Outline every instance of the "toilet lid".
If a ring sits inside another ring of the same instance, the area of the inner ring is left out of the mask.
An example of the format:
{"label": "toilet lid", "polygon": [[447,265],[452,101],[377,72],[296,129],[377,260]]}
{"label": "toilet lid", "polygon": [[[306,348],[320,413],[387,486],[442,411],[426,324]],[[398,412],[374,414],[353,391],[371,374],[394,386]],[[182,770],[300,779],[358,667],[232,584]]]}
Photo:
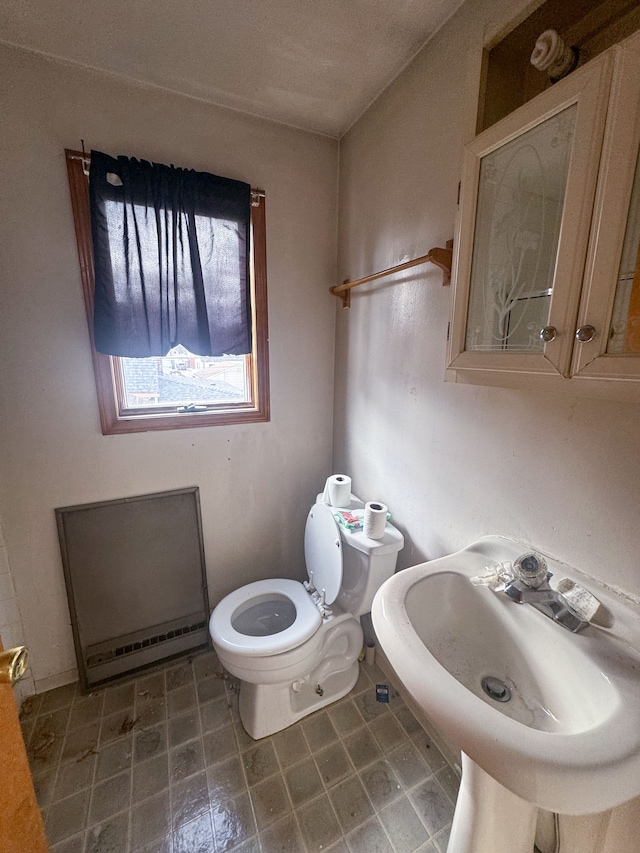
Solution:
{"label": "toilet lid", "polygon": [[313,585],[320,593],[324,588],[326,595],[326,603],[329,605],[335,601],[342,583],[343,565],[342,538],[331,508],[325,504],[315,503],[309,513],[305,529],[305,558],[308,575],[312,580]]}

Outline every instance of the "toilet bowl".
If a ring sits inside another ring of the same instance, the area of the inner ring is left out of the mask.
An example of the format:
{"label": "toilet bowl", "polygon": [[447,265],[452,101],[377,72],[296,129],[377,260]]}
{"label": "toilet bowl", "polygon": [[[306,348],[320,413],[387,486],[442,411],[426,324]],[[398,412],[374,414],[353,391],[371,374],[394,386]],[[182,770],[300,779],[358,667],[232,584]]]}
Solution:
{"label": "toilet bowl", "polygon": [[[209,625],[213,644],[223,666],[240,680],[239,713],[245,729],[256,740],[287,727],[308,714],[339,699],[352,689],[358,677],[358,658],[364,641],[359,616],[370,611],[373,598],[379,586],[394,573],[398,552],[404,544],[402,534],[388,522],[383,539],[371,540],[360,531],[348,530],[338,525],[335,518],[336,508],[317,502],[310,510],[305,528],[305,559],[309,580],[303,583],[285,578],[262,580],[242,586],[222,599],[212,613]],[[362,502],[352,496],[351,509],[362,507]]]}

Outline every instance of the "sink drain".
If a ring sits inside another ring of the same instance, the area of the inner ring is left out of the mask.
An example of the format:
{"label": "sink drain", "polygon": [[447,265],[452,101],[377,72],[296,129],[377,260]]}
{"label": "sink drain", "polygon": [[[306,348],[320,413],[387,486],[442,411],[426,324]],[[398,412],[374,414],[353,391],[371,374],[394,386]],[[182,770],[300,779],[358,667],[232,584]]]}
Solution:
{"label": "sink drain", "polygon": [[487,676],[482,679],[481,684],[483,691],[491,698],[499,702],[508,702],[511,698],[511,692],[508,686],[499,678],[491,676]]}

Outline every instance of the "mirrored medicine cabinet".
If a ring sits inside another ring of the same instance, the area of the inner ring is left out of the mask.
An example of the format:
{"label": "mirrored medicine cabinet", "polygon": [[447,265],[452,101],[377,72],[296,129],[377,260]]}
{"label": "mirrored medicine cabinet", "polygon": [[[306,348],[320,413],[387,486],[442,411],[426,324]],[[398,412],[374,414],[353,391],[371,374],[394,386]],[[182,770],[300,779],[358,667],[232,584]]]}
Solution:
{"label": "mirrored medicine cabinet", "polygon": [[448,378],[464,382],[526,386],[535,377],[541,385],[616,392],[614,396],[640,401],[640,31],[597,57],[476,137],[465,150],[454,272],[454,298],[448,357]]}

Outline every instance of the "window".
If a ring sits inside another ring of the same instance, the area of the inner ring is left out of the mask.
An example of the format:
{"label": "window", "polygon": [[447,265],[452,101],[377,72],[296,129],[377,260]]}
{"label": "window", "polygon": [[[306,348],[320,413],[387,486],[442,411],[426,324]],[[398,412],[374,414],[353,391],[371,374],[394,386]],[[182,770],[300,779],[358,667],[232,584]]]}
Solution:
{"label": "window", "polygon": [[94,273],[86,157],[82,153],[66,150],[66,157],[84,297],[91,342],[102,434],[112,434],[265,421],[269,421],[269,396],[266,273],[265,201],[263,193],[252,193],[250,266],[251,288],[252,350],[250,354],[210,357],[195,355],[179,344],[163,357],[131,358],[105,355],[95,350],[93,320],[94,298]]}

